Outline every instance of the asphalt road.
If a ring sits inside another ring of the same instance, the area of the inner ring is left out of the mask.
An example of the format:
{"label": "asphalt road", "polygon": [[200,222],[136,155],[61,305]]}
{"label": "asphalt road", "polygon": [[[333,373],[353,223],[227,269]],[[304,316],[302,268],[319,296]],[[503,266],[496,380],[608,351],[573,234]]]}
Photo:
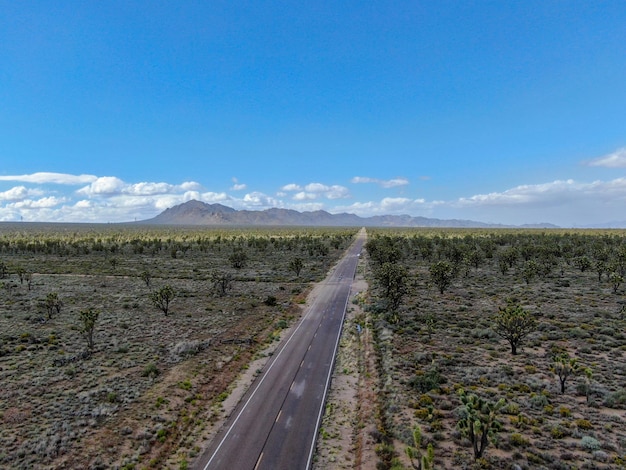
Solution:
{"label": "asphalt road", "polygon": [[309,469],[311,461],[342,326],[360,251],[365,241],[365,231],[361,230],[356,240],[332,272],[325,280],[312,305],[305,311],[301,320],[289,337],[285,338],[262,372],[256,379],[204,454],[194,464],[195,470],[263,470],[290,470]]}

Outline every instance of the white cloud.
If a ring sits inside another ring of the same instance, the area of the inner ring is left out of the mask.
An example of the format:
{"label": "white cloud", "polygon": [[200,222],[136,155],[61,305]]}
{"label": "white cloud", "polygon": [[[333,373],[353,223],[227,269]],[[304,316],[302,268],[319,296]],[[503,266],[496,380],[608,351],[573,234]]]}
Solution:
{"label": "white cloud", "polygon": [[96,181],[97,177],[93,175],[76,175],[48,172],[39,172],[25,175],[0,176],[0,181],[14,181],[30,183],[43,184],[51,183],[65,185],[77,185],[89,183]]}
{"label": "white cloud", "polygon": [[282,191],[286,191],[290,192],[295,191],[301,191],[302,189],[302,187],[296,184],[292,183],[286,185],[281,188]]}
{"label": "white cloud", "polygon": [[474,220],[511,224],[548,222],[567,227],[587,225],[617,221],[625,221],[624,210],[626,203],[626,178],[619,178],[609,181],[579,182],[571,179],[531,185],[521,185],[504,191],[477,195],[439,204],[437,210],[445,217],[470,218]]}
{"label": "white cloud", "polygon": [[93,206],[92,201],[88,200],[79,200],[81,201],[77,201],[74,205],[75,208],[80,209],[87,209]]}
{"label": "white cloud", "polygon": [[233,184],[230,189],[234,191],[239,191],[243,190],[247,188],[247,185],[245,184],[239,183],[238,178],[234,177],[232,178]]}
{"label": "white cloud", "polygon": [[355,184],[378,183],[378,181],[380,181],[374,178],[356,176],[352,178],[351,182]]}
{"label": "white cloud", "polygon": [[613,168],[622,168],[626,167],[626,147],[623,147],[610,154],[597,158],[586,163],[590,166],[595,166]]}
{"label": "white cloud", "polygon": [[157,183],[153,182],[143,182],[132,184],[128,184],[116,177],[107,176],[98,178],[89,185],[77,190],[77,194],[92,197],[102,196],[109,197],[124,194],[132,196],[150,196],[159,195],[178,194],[182,191],[196,191],[201,189],[201,184],[194,182],[185,182],[180,185],[174,185],[162,182]]}
{"label": "white cloud", "polygon": [[[236,181],[229,192],[204,191],[198,182],[185,182],[179,185],[162,182],[127,183],[115,176],[87,177],[88,184],[73,192],[47,189],[43,187],[29,187],[35,182],[84,181],[79,177],[54,173],[36,173],[24,176],[29,182],[0,191],[0,220],[56,221],[75,222],[118,222],[149,219],[165,209],[193,199],[209,203],[219,203],[238,209],[262,210],[274,207],[303,211],[324,210],[334,213],[347,212],[365,216],[392,214],[433,217],[445,219],[457,218],[488,222],[511,224],[550,222],[563,226],[585,225],[626,219],[623,212],[626,205],[626,177],[605,181],[584,182],[566,179],[537,184],[520,185],[500,191],[470,195],[448,200],[428,200],[404,194],[400,197],[389,197],[341,204],[339,200],[351,197],[347,187],[313,182],[302,186],[294,183],[286,185],[273,196],[257,191],[250,191],[239,197],[234,195],[240,184]],[[393,180],[382,180],[356,176],[352,182],[398,185],[408,180],[401,178]]]}
{"label": "white cloud", "polygon": [[260,192],[253,192],[245,195],[243,199],[239,204],[244,208],[262,209],[282,206],[282,202],[272,197]]}
{"label": "white cloud", "polygon": [[17,186],[5,191],[0,193],[0,201],[18,201],[26,199],[30,197],[34,197],[44,195],[43,191],[36,189],[29,189],[23,186]]}
{"label": "white cloud", "polygon": [[58,198],[53,196],[49,196],[35,200],[31,199],[27,199],[23,200],[7,205],[7,207],[18,209],[34,209],[51,208],[69,201],[64,198]]}
{"label": "white cloud", "polygon": [[304,189],[309,192],[314,193],[322,193],[330,190],[330,187],[326,185],[319,183],[310,183],[306,185]]}
{"label": "white cloud", "polygon": [[420,215],[426,215],[433,207],[423,199],[397,198],[384,198],[379,201],[356,202],[347,206],[337,206],[332,211],[333,213],[342,212],[354,213],[363,217],[378,215],[402,215],[406,214],[415,216]]}
{"label": "white cloud", "polygon": [[[220,203],[230,201],[234,199],[226,193],[222,192],[218,193],[212,192],[205,192],[200,195],[200,201],[208,203]],[[190,197],[184,199],[188,200],[195,199]]]}
{"label": "white cloud", "polygon": [[529,185],[522,185],[500,192],[496,192],[485,194],[480,194],[465,198],[459,198],[455,204],[462,206],[480,206],[503,205],[509,206],[535,204],[555,204],[570,201],[572,196],[579,195],[590,189],[592,185],[577,183],[570,178],[569,180],[558,180],[548,183]]}
{"label": "white cloud", "polygon": [[312,200],[317,198],[317,196],[315,193],[311,193],[303,191],[302,191],[295,194],[292,199],[296,201]]}
{"label": "white cloud", "polygon": [[77,190],[78,194],[89,196],[104,195],[109,195],[120,194],[126,185],[122,180],[116,177],[111,177],[107,176],[105,177],[100,177],[87,186]]}
{"label": "white cloud", "polygon": [[401,177],[396,178],[388,180],[383,180],[375,178],[355,176],[350,181],[355,184],[360,184],[373,183],[378,185],[384,188],[390,188],[407,185],[409,184],[409,180],[405,178]]}
{"label": "white cloud", "polygon": [[349,190],[345,187],[338,185],[331,185],[331,186],[316,182],[312,182],[303,187],[293,183],[283,186],[277,195],[280,197],[285,197],[287,192],[297,192],[291,198],[296,201],[310,200],[320,198],[324,198],[332,200],[351,197],[350,196]]}

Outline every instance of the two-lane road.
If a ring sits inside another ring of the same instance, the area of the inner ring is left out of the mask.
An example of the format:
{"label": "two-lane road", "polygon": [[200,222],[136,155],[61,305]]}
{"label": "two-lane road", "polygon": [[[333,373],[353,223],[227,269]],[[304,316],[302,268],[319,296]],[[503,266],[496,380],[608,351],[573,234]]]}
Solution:
{"label": "two-lane road", "polygon": [[284,469],[295,470],[310,468],[317,432],[321,418],[351,287],[358,262],[358,257],[365,241],[365,231],[362,230],[344,256],[324,282],[313,303],[304,313],[300,322],[289,337],[285,339],[263,371],[257,378],[216,437],[194,467],[199,470],[233,469],[238,470]]}

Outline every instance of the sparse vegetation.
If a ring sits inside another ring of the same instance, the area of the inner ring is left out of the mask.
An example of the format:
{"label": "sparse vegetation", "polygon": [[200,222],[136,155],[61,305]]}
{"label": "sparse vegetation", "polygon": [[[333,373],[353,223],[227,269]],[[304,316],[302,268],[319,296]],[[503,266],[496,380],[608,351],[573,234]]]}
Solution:
{"label": "sparse vegetation", "polygon": [[[322,277],[353,236],[354,230],[266,230],[244,231],[70,226],[60,230],[19,225],[0,232],[0,255],[8,267],[0,294],[0,405],[0,468],[53,468],[71,463],[82,468],[178,468],[184,454],[191,464],[192,448],[182,436],[197,436],[209,431],[197,423],[215,422],[235,377],[273,336],[296,318],[310,283]],[[362,439],[358,449],[370,462],[384,458],[391,468],[412,467],[406,447],[419,448],[423,458],[432,444],[436,468],[592,468],[610,470],[623,467],[626,457],[626,422],[621,411],[626,408],[626,324],[622,283],[615,289],[610,273],[619,273],[626,240],[622,231],[381,230],[370,230],[363,272],[370,282],[370,292],[361,292],[348,308],[363,308],[362,318],[343,329],[354,357],[334,371],[353,377],[361,394],[354,404],[376,403],[343,424]],[[457,392],[462,389],[493,404],[506,397],[507,404],[498,410],[497,443],[489,443],[476,461],[470,435],[456,425],[465,418],[465,406]],[[494,318],[510,297],[536,321],[512,355],[512,345],[496,333]],[[373,272],[387,261],[406,269],[406,289],[393,316]],[[176,285],[175,314],[165,317],[150,301],[145,287]],[[103,312],[97,321],[94,350],[86,352],[76,312],[92,308]],[[558,374],[551,369],[555,358],[568,354],[594,373],[568,375],[563,394]],[[441,260],[457,272],[442,294],[431,276],[430,267]],[[52,291],[66,304],[46,322],[40,302]],[[249,256],[243,268],[234,268],[228,257],[240,247]],[[297,275],[289,265],[292,258],[300,257],[307,267]],[[534,259],[537,272],[527,283],[522,270]],[[325,426],[326,444],[332,448],[338,432]],[[224,273],[229,281],[223,292],[213,273]],[[413,433],[416,419],[420,428],[420,447],[416,447]],[[152,274],[150,286],[140,277],[146,269]],[[330,456],[354,451],[347,444]],[[591,265],[580,269],[579,257],[586,257]],[[252,330],[260,340],[249,342]]]}
{"label": "sparse vegetation", "polygon": [[[369,231],[367,276],[370,283],[370,297],[365,306],[377,357],[376,380],[370,383],[380,404],[374,419],[363,418],[373,443],[379,445],[378,456],[369,454],[383,468],[408,468],[416,465],[403,450],[413,446],[411,419],[418,419],[423,443],[433,443],[439,468],[594,468],[609,470],[624,458],[626,435],[624,420],[608,407],[626,408],[626,400],[622,382],[626,372],[625,304],[621,296],[623,283],[616,290],[610,273],[619,273],[617,262],[626,244],[623,231],[590,231],[379,229]],[[454,392],[461,389],[494,404],[506,397],[507,403],[500,411],[500,425],[493,444],[475,461],[468,434],[455,426],[464,416],[464,406]],[[375,274],[379,266],[390,260],[407,269],[407,291],[395,313],[391,315]],[[566,378],[565,394],[553,365],[555,358],[566,355],[585,365]],[[440,292],[430,268],[438,263],[447,263],[453,276]],[[597,440],[601,445],[575,446],[574,439],[580,440],[585,434]]]}
{"label": "sparse vegetation", "polygon": [[[254,340],[292,323],[302,309],[296,301],[305,296],[312,282],[321,279],[351,241],[356,229],[249,229],[159,228],[108,224],[96,225],[2,223],[0,234],[0,258],[8,268],[0,294],[0,468],[177,468],[184,465],[180,456],[200,453],[195,447],[223,414],[214,399],[229,396],[229,388],[239,373],[268,343]],[[169,306],[167,318],[150,300],[150,290],[169,285],[177,292]],[[211,272],[227,273],[233,281],[225,296],[215,295]],[[49,319],[43,302],[53,292],[63,306]],[[296,280],[286,265],[297,254],[307,266]],[[234,269],[228,257],[240,247],[248,256],[245,266]],[[101,312],[94,322],[81,322],[82,312]],[[292,291],[301,292],[296,300]]]}

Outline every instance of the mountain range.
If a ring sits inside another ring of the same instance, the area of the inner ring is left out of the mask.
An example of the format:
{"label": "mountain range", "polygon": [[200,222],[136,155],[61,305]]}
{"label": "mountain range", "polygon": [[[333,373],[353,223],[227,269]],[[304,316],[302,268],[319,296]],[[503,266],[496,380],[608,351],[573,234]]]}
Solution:
{"label": "mountain range", "polygon": [[[300,212],[288,209],[274,208],[259,211],[245,210],[238,210],[219,204],[209,204],[194,200],[183,203],[167,209],[155,217],[141,222],[145,224],[170,225],[232,226],[327,226],[382,227],[434,227],[441,228],[445,227],[456,228],[504,228],[509,226],[498,224],[491,224],[469,220],[428,218],[405,215],[387,215],[367,217],[362,217],[347,213],[333,214],[321,210]],[[540,224],[519,226],[526,228],[559,228],[553,224]]]}

